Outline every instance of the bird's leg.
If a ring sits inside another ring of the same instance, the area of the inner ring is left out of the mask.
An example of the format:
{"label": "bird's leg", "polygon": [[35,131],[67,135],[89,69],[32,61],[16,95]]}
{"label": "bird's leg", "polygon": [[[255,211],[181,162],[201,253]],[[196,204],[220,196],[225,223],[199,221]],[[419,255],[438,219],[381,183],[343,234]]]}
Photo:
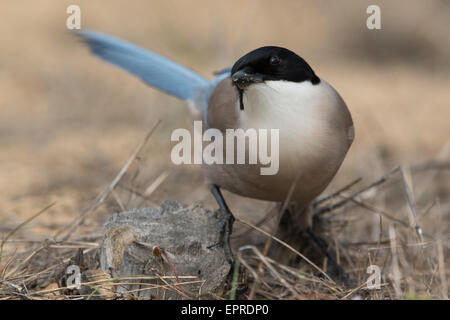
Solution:
{"label": "bird's leg", "polygon": [[[330,275],[336,280],[349,287],[353,287],[353,281],[328,250],[328,245],[314,230],[315,230],[314,226],[319,222],[314,216],[310,217],[309,207],[298,207],[292,206],[285,209],[281,218],[279,228],[279,233],[276,235],[296,248],[309,249],[317,248],[320,249],[310,253],[313,261],[317,261],[318,258],[326,257],[329,265]],[[278,260],[282,259],[278,250],[277,256]],[[314,247],[309,247],[312,243]]]}
{"label": "bird's leg", "polygon": [[212,185],[211,191],[219,205],[220,209],[222,213],[220,224],[220,232],[219,239],[218,243],[216,243],[208,247],[209,248],[219,245],[223,246],[226,257],[231,265],[234,265],[234,259],[230,244],[230,235],[231,237],[233,223],[235,219],[232,213],[228,207],[222,194],[218,186]]}
{"label": "bird's leg", "polygon": [[312,229],[311,227],[307,227],[306,231],[313,241],[317,246],[325,257],[328,259],[333,275],[345,285],[349,287],[354,287],[354,284],[352,280],[342,267],[330,254],[327,249],[325,241],[318,236]]}

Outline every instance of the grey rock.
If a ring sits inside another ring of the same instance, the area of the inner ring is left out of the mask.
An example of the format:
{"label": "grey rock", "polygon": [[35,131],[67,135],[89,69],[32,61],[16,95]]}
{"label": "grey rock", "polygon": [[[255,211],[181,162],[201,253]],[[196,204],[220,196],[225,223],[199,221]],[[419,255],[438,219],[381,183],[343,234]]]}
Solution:
{"label": "grey rock", "polygon": [[[175,201],[167,201],[162,204],[160,209],[150,208],[135,209],[130,211],[112,215],[104,225],[104,236],[101,249],[101,268],[115,277],[139,276],[154,277],[154,279],[147,279],[125,280],[129,282],[146,284],[127,284],[123,286],[116,286],[116,292],[128,297],[132,294],[137,298],[170,299],[192,299],[205,299],[212,298],[214,294],[219,294],[230,271],[230,265],[227,261],[222,246],[208,247],[217,242],[219,235],[219,219],[220,211],[212,212],[199,207],[184,207]],[[174,271],[178,274],[179,283],[174,275]]]}

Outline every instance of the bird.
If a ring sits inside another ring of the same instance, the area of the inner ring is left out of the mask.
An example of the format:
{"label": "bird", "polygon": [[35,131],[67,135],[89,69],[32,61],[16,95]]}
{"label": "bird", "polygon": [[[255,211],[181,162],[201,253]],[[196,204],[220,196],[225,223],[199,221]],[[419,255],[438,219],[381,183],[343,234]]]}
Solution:
{"label": "bird", "polygon": [[222,244],[230,264],[234,261],[230,243],[234,217],[226,202],[221,190],[225,189],[240,196],[280,203],[288,202],[299,208],[291,219],[302,230],[308,222],[306,209],[311,203],[329,184],[341,165],[354,139],[354,125],[349,109],[340,94],[327,82],[318,76],[307,62],[297,54],[287,48],[275,46],[264,46],[248,52],[236,61],[231,68],[223,69],[211,80],[161,55],[110,35],[91,30],[82,30],[75,33],[84,40],[94,55],[135,75],[151,86],[186,102],[194,119],[204,121],[206,128],[212,128],[225,133],[227,129],[279,129],[279,171],[274,175],[261,175],[262,163],[250,164],[201,164],[205,180],[223,213],[218,244]]}

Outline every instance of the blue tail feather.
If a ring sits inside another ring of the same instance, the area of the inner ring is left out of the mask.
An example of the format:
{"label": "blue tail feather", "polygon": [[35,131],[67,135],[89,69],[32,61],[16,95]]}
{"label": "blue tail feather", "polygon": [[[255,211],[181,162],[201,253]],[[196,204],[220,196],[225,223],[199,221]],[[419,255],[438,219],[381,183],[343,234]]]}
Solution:
{"label": "blue tail feather", "polygon": [[140,78],[146,83],[183,100],[189,101],[195,99],[199,92],[208,93],[211,89],[211,83],[206,79],[194,72],[164,57],[128,42],[108,35],[93,31],[84,30],[76,33],[85,40],[91,50],[94,54],[111,63],[124,69]]}

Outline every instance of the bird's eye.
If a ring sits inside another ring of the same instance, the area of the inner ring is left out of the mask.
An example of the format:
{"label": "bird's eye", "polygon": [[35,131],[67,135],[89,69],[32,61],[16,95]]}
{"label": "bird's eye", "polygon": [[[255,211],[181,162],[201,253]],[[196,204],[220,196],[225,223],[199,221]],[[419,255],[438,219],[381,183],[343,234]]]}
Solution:
{"label": "bird's eye", "polygon": [[270,58],[270,65],[278,65],[280,62],[280,58],[277,56],[273,56],[271,57]]}

